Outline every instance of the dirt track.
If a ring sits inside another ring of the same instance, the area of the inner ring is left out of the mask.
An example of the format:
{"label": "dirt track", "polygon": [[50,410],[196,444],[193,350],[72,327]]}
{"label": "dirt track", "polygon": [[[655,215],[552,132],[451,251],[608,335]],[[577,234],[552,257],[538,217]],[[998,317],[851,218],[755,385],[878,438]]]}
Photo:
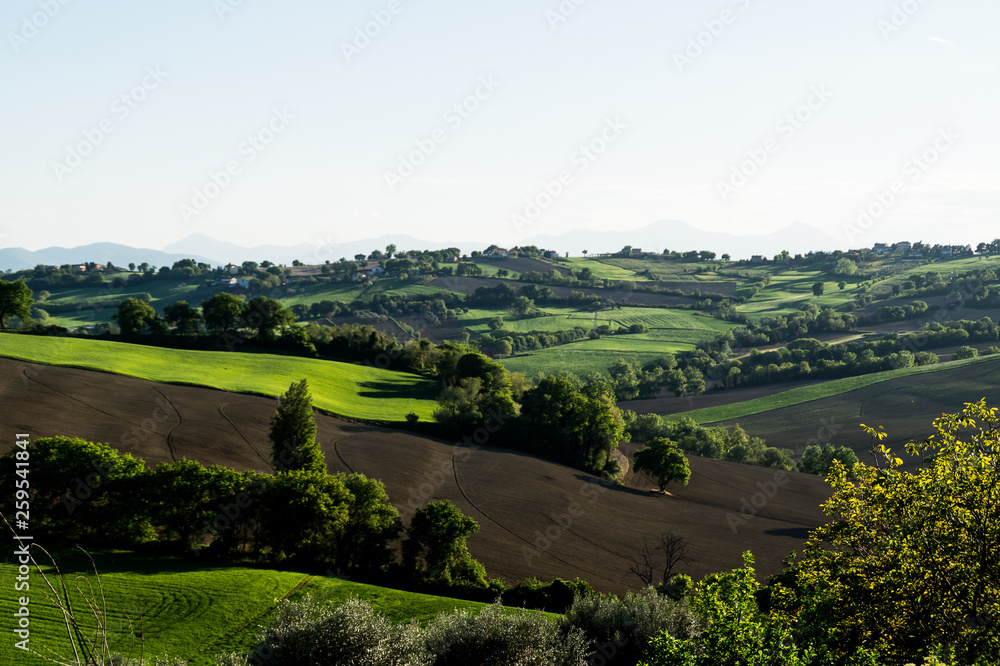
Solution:
{"label": "dirt track", "polygon": [[[753,550],[761,575],[777,572],[782,558],[802,543],[808,529],[825,522],[818,505],[829,495],[826,485],[816,477],[793,474],[779,487],[773,470],[695,458],[691,460],[692,479],[688,488],[669,487],[672,497],[653,495],[650,480],[633,474],[626,486],[602,486],[592,477],[577,470],[507,450],[465,448],[408,433],[354,424],[321,415],[316,421],[330,471],[355,471],[383,480],[391,497],[407,519],[415,507],[437,499],[449,499],[480,523],[482,530],[468,541],[472,554],[484,563],[490,575],[514,581],[533,576],[541,579],[582,577],[601,590],[619,592],[639,586],[627,573],[630,557],[636,554],[644,539],[670,530],[687,538],[695,562],[686,569],[694,577],[739,566],[741,551]],[[265,471],[269,453],[268,426],[276,400],[198,388],[159,384],[98,372],[41,366],[0,358],[0,394],[4,407],[1,453],[10,449],[16,432],[30,433],[34,437],[68,435],[108,442],[153,464],[186,457],[210,464]],[[756,516],[737,523],[741,502],[750,502],[756,493],[770,494]]]}

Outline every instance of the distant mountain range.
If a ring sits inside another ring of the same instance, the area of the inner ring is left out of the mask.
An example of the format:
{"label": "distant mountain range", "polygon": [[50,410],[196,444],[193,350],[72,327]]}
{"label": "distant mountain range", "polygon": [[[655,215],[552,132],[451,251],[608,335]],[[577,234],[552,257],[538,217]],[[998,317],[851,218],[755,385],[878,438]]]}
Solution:
{"label": "distant mountain range", "polygon": [[[180,259],[189,258],[214,265],[266,260],[279,264],[291,264],[295,259],[309,264],[331,262],[395,244],[399,250],[423,249],[434,250],[457,246],[465,253],[485,249],[490,244],[479,241],[427,241],[408,235],[385,235],[377,238],[333,244],[301,243],[291,246],[265,245],[247,248],[231,242],[218,240],[202,234],[193,234],[160,250],[137,248],[114,243],[96,243],[73,248],[51,247],[36,251],[14,248],[0,249],[0,270],[21,270],[41,264],[52,265],[89,262],[112,263],[118,266],[146,263],[156,266],[171,265]],[[741,259],[757,254],[772,256],[786,250],[793,254],[819,250],[847,249],[845,244],[809,225],[797,224],[777,232],[759,235],[741,235],[701,230],[680,221],[661,221],[643,228],[627,231],[604,231],[582,230],[555,235],[542,235],[517,241],[515,245],[532,245],[579,257],[585,250],[592,254],[616,252],[627,244],[650,252],[700,250],[709,250]]]}

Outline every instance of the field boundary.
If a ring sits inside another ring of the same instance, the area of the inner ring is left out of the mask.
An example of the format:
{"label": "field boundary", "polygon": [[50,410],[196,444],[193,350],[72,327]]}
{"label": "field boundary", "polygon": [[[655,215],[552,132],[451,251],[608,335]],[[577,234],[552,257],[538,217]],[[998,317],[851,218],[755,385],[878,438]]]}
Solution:
{"label": "field boundary", "polygon": [[995,356],[981,356],[976,358],[881,372],[826,381],[819,384],[792,389],[776,394],[727,405],[723,405],[667,415],[666,420],[677,420],[685,417],[694,419],[698,424],[707,424],[736,419],[844,394],[886,381],[919,374],[931,374],[966,366],[989,362],[1000,362],[1000,355]]}

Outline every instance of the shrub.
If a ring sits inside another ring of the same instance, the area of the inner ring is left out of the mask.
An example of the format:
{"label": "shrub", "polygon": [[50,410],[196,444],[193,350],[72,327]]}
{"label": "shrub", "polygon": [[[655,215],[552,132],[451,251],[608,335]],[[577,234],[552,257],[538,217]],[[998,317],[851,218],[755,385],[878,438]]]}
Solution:
{"label": "shrub", "polygon": [[583,631],[591,646],[604,660],[604,664],[635,664],[644,654],[651,639],[666,633],[677,638],[686,638],[696,634],[701,630],[701,624],[686,600],[676,601],[658,593],[652,588],[647,588],[638,594],[630,593],[623,597],[596,595],[577,599],[566,614],[565,624]]}
{"label": "shrub", "polygon": [[958,360],[967,359],[978,357],[979,353],[978,350],[970,346],[963,346],[958,348],[954,355],[954,359]]}
{"label": "shrub", "polygon": [[433,666],[586,666],[589,656],[585,638],[579,630],[559,626],[537,612],[523,611],[508,613],[498,603],[475,614],[466,610],[438,616],[426,631],[426,646],[434,656]]}
{"label": "shrub", "polygon": [[317,663],[326,666],[425,666],[433,663],[424,645],[422,630],[416,622],[405,625],[396,625],[374,611],[366,601],[352,599],[339,606],[323,606],[310,598],[299,602],[282,601],[278,604],[276,616],[269,628],[260,635],[258,645],[248,656],[229,654],[221,656],[218,663],[228,666],[242,666],[262,662],[272,666],[309,666]]}

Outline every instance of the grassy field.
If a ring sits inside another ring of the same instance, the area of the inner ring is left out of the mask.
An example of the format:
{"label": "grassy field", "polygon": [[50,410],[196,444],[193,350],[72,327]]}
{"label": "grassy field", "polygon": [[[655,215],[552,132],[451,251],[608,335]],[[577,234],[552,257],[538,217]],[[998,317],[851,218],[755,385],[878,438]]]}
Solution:
{"label": "grassy field", "polygon": [[[605,372],[618,360],[624,358],[638,361],[643,364],[654,360],[671,351],[682,351],[686,349],[692,349],[694,345],[662,345],[662,351],[631,351],[624,354],[620,349],[602,350],[589,347],[580,347],[585,343],[581,342],[542,350],[523,355],[501,359],[501,363],[511,372],[523,372],[529,377],[565,372],[577,375],[582,378],[593,372]],[[603,342],[599,340],[586,342]]]}
{"label": "grassy field", "polygon": [[596,279],[608,279],[618,281],[649,281],[647,277],[638,275],[635,271],[606,263],[604,260],[578,257],[572,257],[560,262],[573,268],[577,273],[585,268],[589,268]]}
{"label": "grassy field", "polygon": [[161,382],[189,384],[237,392],[275,396],[286,391],[291,382],[307,378],[316,407],[349,418],[390,421],[402,421],[411,410],[425,420],[430,420],[440,388],[436,382],[413,375],[359,365],[279,355],[226,352],[182,351],[107,341],[72,338],[55,338],[7,334],[0,336],[0,356],[47,364],[99,370]]}
{"label": "grassy field", "polygon": [[908,376],[934,373],[980,363],[1000,363],[1000,356],[986,356],[966,360],[954,361],[927,366],[914,367],[834,380],[789,390],[769,396],[732,404],[690,411],[671,416],[673,419],[688,417],[702,424],[731,420],[842,394],[882,382]]}
{"label": "grassy field", "polygon": [[[772,276],[770,284],[749,302],[738,307],[739,311],[751,316],[768,316],[799,311],[804,304],[812,303],[822,308],[832,308],[839,311],[846,311],[850,302],[857,296],[857,286],[862,280],[855,276],[847,277],[834,276],[816,270],[798,269],[783,272]],[[824,295],[819,297],[813,295],[812,286],[818,282],[823,282],[825,286]],[[844,290],[840,290],[837,285],[841,281],[845,281],[847,285]]]}
{"label": "grassy field", "polygon": [[[484,604],[400,591],[333,578],[290,572],[222,566],[172,558],[153,558],[119,553],[95,554],[108,610],[108,625],[112,648],[127,654],[129,650],[129,619],[147,656],[164,654],[188,659],[191,666],[215,665],[214,655],[230,651],[248,651],[254,644],[259,625],[266,625],[278,600],[288,598],[295,600],[308,595],[333,604],[355,597],[369,600],[376,609],[396,621],[429,621],[437,614],[459,608],[480,608]],[[42,577],[32,568],[27,594],[30,599],[31,625],[30,646],[39,652],[44,645],[65,654],[69,647],[58,610],[44,598]],[[14,638],[0,642],[0,664],[44,664],[42,660],[13,647]],[[59,562],[68,583],[75,587],[75,577],[88,574],[89,563],[74,557]],[[0,565],[4,587],[13,591],[17,566],[6,562]],[[0,596],[0,613],[10,619],[17,607],[13,593]],[[78,609],[84,606],[82,598],[74,591],[70,599]],[[97,580],[90,569],[89,580],[96,588]],[[94,627],[93,614],[85,626]],[[138,644],[132,655],[138,657]]]}

